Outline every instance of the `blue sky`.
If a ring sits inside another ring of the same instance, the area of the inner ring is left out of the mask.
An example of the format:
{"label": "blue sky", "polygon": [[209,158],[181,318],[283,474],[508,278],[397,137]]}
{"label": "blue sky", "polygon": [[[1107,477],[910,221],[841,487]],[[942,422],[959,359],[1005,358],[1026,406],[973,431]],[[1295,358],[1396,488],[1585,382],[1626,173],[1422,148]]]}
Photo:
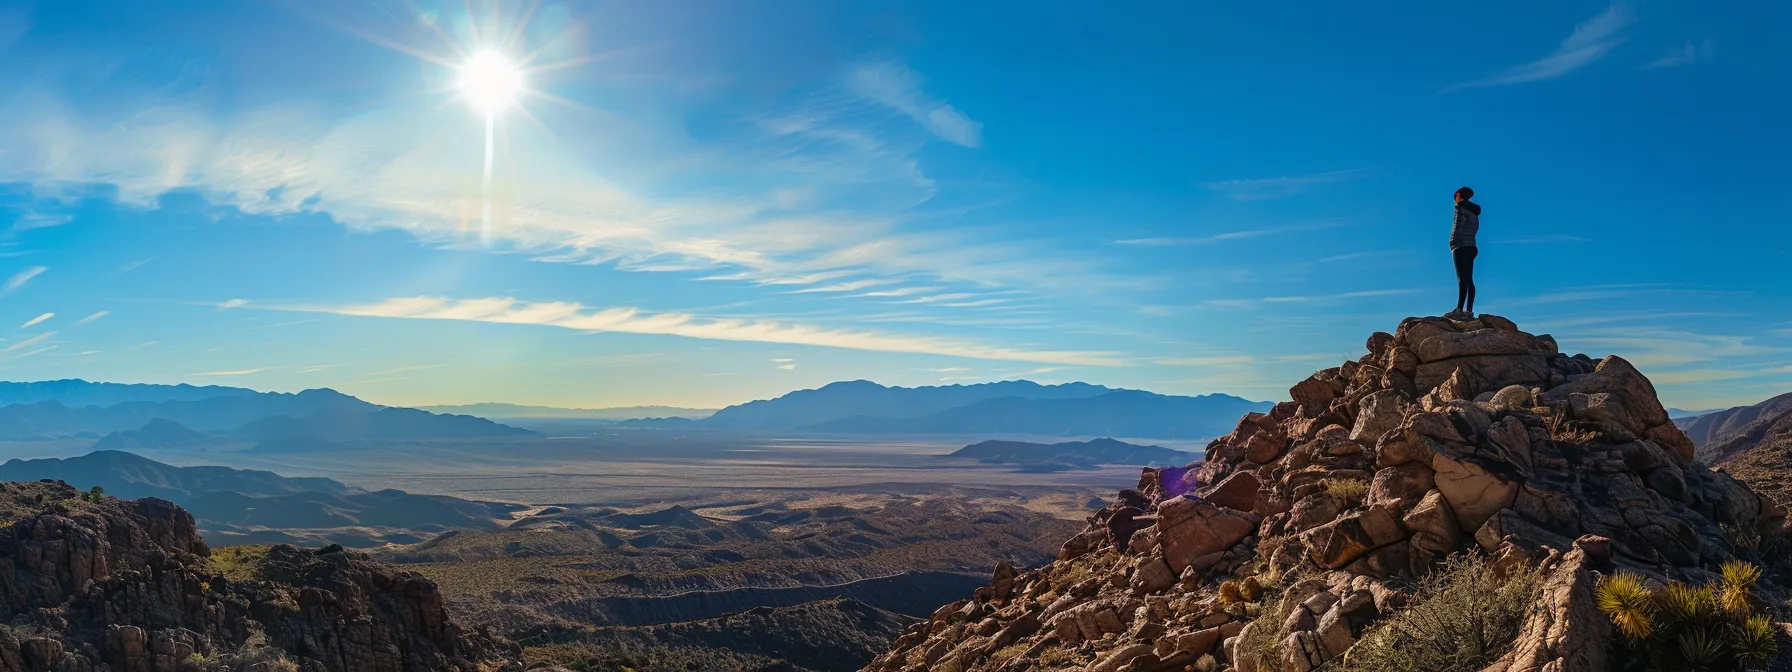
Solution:
{"label": "blue sky", "polygon": [[[658,403],[713,407],[853,377],[910,386],[1022,378],[1276,399],[1308,372],[1358,354],[1369,332],[1451,308],[1455,288],[1446,246],[1452,189],[1472,184],[1484,207],[1478,307],[1558,337],[1567,350],[1632,357],[1677,407],[1745,404],[1792,388],[1792,236],[1786,223],[1792,48],[1778,34],[1792,18],[1786,3],[1605,2],[1403,3],[1375,10],[1349,3],[971,3],[713,2],[474,4],[455,2],[5,2],[0,4],[0,362],[0,377],[232,384],[279,391],[328,386],[389,404],[513,401],[578,407]],[[488,235],[481,235],[483,118],[456,95],[455,68],[477,44],[528,62],[527,95],[499,116]]]}

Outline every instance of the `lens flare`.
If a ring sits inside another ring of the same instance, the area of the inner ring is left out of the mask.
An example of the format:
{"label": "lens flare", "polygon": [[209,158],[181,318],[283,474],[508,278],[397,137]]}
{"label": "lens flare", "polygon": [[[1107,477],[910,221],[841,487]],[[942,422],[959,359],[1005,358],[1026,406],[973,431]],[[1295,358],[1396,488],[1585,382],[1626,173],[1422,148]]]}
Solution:
{"label": "lens flare", "polygon": [[523,72],[501,53],[491,50],[484,50],[475,54],[461,67],[457,84],[463,96],[478,111],[490,115],[512,104],[523,89]]}

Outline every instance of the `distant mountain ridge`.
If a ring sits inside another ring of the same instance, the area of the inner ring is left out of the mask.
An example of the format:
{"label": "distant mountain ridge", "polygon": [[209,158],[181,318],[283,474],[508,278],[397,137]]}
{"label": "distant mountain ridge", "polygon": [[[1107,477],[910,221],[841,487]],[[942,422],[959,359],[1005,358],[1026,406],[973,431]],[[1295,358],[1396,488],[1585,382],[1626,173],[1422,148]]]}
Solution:
{"label": "distant mountain ridge", "polygon": [[703,409],[667,406],[638,406],[595,408],[567,408],[521,405],[496,402],[459,405],[420,406],[416,408],[434,413],[470,415],[495,420],[520,419],[582,419],[619,421],[654,418],[680,418],[701,419],[713,415],[717,409]]}
{"label": "distant mountain ridge", "polygon": [[95,406],[109,406],[126,402],[146,402],[191,401],[229,396],[247,396],[261,393],[254,390],[236,387],[150,384],[133,384],[94,382],[78,379],[62,379],[49,381],[25,382],[0,381],[0,406],[13,404],[55,401],[70,407]]}
{"label": "distant mountain ridge", "polygon": [[0,481],[61,480],[83,491],[98,485],[106,494],[128,499],[154,497],[180,504],[198,519],[208,538],[244,543],[306,541],[305,531],[338,528],[388,528],[408,531],[412,534],[387,532],[371,534],[361,531],[323,536],[348,546],[373,546],[388,540],[412,542],[423,538],[417,534],[434,534],[453,529],[497,529],[497,520],[525,507],[445,496],[417,494],[391,489],[368,492],[325,477],[285,477],[273,472],[216,466],[174,466],[124,451],[102,450],[74,458],[16,459],[0,464]]}
{"label": "distant mountain ridge", "polygon": [[35,459],[12,459],[0,465],[0,481],[32,481],[44,479],[63,480],[83,490],[99,485],[109,494],[128,499],[155,497],[182,504],[197,496],[217,491],[230,491],[253,497],[288,495],[303,492],[339,493],[348,491],[349,487],[333,479],[314,477],[287,478],[271,472],[215,466],[176,467],[131,453],[113,450],[98,450],[79,457]]}
{"label": "distant mountain ridge", "polygon": [[703,426],[721,429],[789,431],[854,416],[873,416],[896,418],[920,417],[987,400],[1008,397],[1027,399],[1070,399],[1091,397],[1114,391],[1110,388],[1078,382],[1058,385],[1043,385],[1025,380],[952,386],[888,387],[865,380],[832,383],[817,389],[795,391],[773,399],[748,402],[722,409],[702,422]]}
{"label": "distant mountain ridge", "polygon": [[[295,418],[290,424],[337,438],[460,438],[529,435],[533,432],[467,416],[435,415],[421,410],[377,405],[330,389],[315,389],[292,393],[262,392],[240,388],[179,385],[130,385],[69,380],[40,383],[0,383],[0,390],[11,403],[0,407],[0,440],[26,440],[76,436],[90,436],[137,430],[158,419],[200,432],[230,435],[251,424],[279,417]],[[127,448],[156,446],[129,442],[108,447]],[[331,428],[321,431],[307,423],[330,422]],[[117,401],[108,405],[72,405],[90,401]],[[368,432],[367,436],[348,436],[356,429]]]}
{"label": "distant mountain ridge", "polygon": [[1792,424],[1792,392],[1774,397],[1753,405],[1737,407],[1674,421],[1697,446],[1696,457],[1710,464],[1717,464],[1749,450],[1770,436],[1785,433]]}
{"label": "distant mountain ridge", "polygon": [[990,440],[970,445],[951,453],[946,457],[975,459],[985,463],[1023,465],[1036,471],[1068,469],[1092,469],[1104,464],[1151,466],[1185,465],[1200,458],[1198,454],[1155,446],[1138,445],[1104,438],[1087,441],[1046,444],[1012,441]]}
{"label": "distant mountain ridge", "polygon": [[1081,383],[1046,385],[1024,380],[953,386],[889,387],[858,379],[723,408],[707,419],[624,420],[621,426],[669,429],[713,429],[750,432],[812,434],[1012,434],[1042,436],[1112,436],[1161,440],[1210,438],[1231,431],[1237,417],[1245,412],[1266,411],[1273,405],[1223,394],[1174,396]]}

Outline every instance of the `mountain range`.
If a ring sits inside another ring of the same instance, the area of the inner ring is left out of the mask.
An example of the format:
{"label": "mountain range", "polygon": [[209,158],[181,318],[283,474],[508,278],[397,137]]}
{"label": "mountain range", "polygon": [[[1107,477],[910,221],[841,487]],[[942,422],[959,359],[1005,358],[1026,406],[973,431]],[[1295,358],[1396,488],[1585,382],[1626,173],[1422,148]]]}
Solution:
{"label": "mountain range", "polygon": [[861,380],[829,384],[817,389],[796,391],[776,398],[731,406],[701,420],[633,421],[622,424],[636,426],[687,427],[773,433],[876,434],[1023,434],[1057,436],[1118,436],[1163,439],[1202,439],[1227,433],[1241,413],[1267,410],[1272,404],[1221,394],[1186,397],[1076,383],[1045,385],[1026,380],[979,384],[902,388]]}
{"label": "mountain range", "polygon": [[463,405],[420,406],[416,408],[434,413],[468,415],[497,420],[553,419],[602,420],[617,421],[656,418],[684,418],[697,419],[709,417],[715,413],[715,409],[702,409],[667,406],[639,406],[596,408],[568,408],[522,405],[503,403],[480,403]]}
{"label": "mountain range", "polygon": [[[166,421],[203,434],[235,435],[246,431],[253,440],[309,434],[330,438],[453,438],[519,436],[534,433],[470,416],[432,414],[421,410],[381,406],[325,388],[291,393],[260,392],[239,388],[207,386],[94,383],[77,379],[30,383],[0,383],[0,440],[31,440],[64,437],[97,437],[106,433],[150,430],[166,435],[170,427],[149,428],[149,422]],[[101,447],[141,448],[146,437],[124,436],[120,445]]]}
{"label": "mountain range", "polygon": [[[371,546],[388,541],[411,542],[452,529],[497,529],[497,520],[523,507],[443,496],[415,494],[393,489],[365,491],[328,478],[282,476],[273,472],[214,466],[174,466],[124,451],[100,450],[76,458],[15,460],[0,464],[0,481],[60,480],[84,492],[97,485],[107,494],[127,499],[154,497],[171,501],[190,510],[209,539],[237,543],[295,542],[322,539],[350,546]],[[343,528],[375,528],[332,533]]]}
{"label": "mountain range", "polygon": [[1092,469],[1104,464],[1151,466],[1180,466],[1199,459],[1198,454],[1155,446],[1138,445],[1106,438],[1087,441],[1044,444],[1013,441],[991,440],[966,446],[948,455],[952,458],[968,458],[991,464],[1017,464],[1027,471],[1055,471],[1067,469]]}

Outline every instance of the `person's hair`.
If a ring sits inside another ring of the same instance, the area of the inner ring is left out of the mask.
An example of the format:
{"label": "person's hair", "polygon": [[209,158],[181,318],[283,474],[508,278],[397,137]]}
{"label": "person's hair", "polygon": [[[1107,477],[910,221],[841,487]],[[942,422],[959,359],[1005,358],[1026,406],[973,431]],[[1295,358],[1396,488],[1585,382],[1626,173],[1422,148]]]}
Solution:
{"label": "person's hair", "polygon": [[1458,189],[1455,193],[1465,199],[1473,198],[1475,192],[1472,188],[1465,186]]}

